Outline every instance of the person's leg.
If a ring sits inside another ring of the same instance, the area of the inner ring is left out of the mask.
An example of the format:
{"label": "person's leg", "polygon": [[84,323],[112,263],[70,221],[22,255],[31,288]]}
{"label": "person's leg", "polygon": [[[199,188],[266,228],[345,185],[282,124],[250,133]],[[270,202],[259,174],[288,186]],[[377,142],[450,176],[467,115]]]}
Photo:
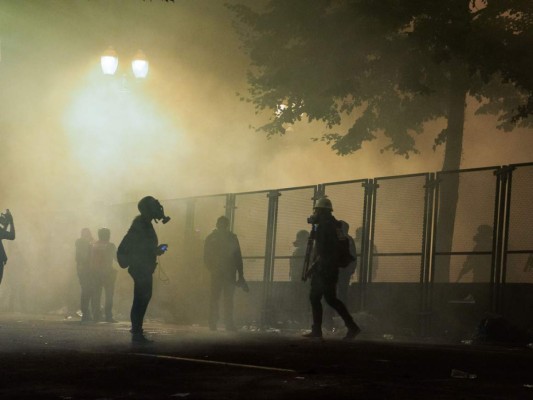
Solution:
{"label": "person's leg", "polygon": [[92,321],[92,316],[90,312],[89,306],[90,298],[90,286],[88,283],[87,274],[83,271],[79,271],[78,274],[81,289],[80,302],[80,307],[82,314],[82,322]]}
{"label": "person's leg", "polygon": [[134,281],[134,296],[130,315],[132,326],[131,332],[134,334],[143,334],[143,322],[146,311],[152,295],[152,273],[133,273],[129,272]]}
{"label": "person's leg", "polygon": [[105,308],[104,306],[105,314],[105,320],[108,322],[115,322],[113,318],[113,314],[112,310],[113,306],[114,292],[117,273],[116,270],[112,270],[107,273],[104,281],[105,303]]}
{"label": "person's leg", "polygon": [[90,282],[90,295],[89,295],[92,312],[93,318],[96,321],[101,321],[102,317],[101,312],[101,299],[103,286],[102,277],[98,275],[92,275]]}
{"label": "person's leg", "polygon": [[211,330],[216,330],[219,317],[219,300],[221,295],[222,289],[222,283],[220,278],[215,274],[211,274],[210,290],[209,311],[208,323]]}
{"label": "person's leg", "polygon": [[232,331],[236,329],[234,323],[233,314],[235,285],[234,282],[226,281],[223,288],[224,319],[225,325],[226,330]]}
{"label": "person's leg", "polygon": [[314,274],[312,278],[311,283],[311,288],[309,296],[310,301],[312,309],[313,324],[311,333],[307,336],[312,337],[322,337],[322,326],[323,310],[322,306],[321,301],[323,294],[323,287],[322,278],[318,274]]}
{"label": "person's leg", "polygon": [[344,303],[339,300],[336,295],[336,281],[328,281],[324,283],[324,297],[326,301],[339,315],[343,320],[348,330],[346,338],[353,338],[361,331],[348,311]]}

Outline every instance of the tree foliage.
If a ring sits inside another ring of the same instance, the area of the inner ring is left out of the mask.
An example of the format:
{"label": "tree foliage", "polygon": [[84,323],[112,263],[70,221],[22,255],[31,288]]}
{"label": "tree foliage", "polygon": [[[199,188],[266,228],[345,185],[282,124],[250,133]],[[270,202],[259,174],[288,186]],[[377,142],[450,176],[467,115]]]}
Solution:
{"label": "tree foliage", "polygon": [[[422,133],[424,123],[440,118],[448,119],[448,127],[436,135],[435,144],[448,143],[451,135],[456,135],[461,142],[464,117],[464,99],[469,96],[478,100],[477,113],[498,115],[498,128],[508,131],[516,126],[532,126],[533,96],[533,2],[521,0],[455,0],[437,1],[415,0],[270,0],[262,10],[255,10],[247,5],[230,5],[244,49],[252,59],[248,75],[249,91],[248,101],[252,102],[258,112],[270,110],[273,116],[268,123],[257,129],[269,135],[285,134],[287,126],[303,119],[323,122],[326,128],[322,138],[340,155],[350,154],[361,148],[363,142],[375,139],[378,132],[390,139],[386,149],[407,157],[418,151],[415,144],[416,135]],[[351,116],[354,122],[346,131],[340,131],[340,122]],[[461,151],[460,145],[455,151],[455,165]],[[453,112],[454,103],[459,112]]]}

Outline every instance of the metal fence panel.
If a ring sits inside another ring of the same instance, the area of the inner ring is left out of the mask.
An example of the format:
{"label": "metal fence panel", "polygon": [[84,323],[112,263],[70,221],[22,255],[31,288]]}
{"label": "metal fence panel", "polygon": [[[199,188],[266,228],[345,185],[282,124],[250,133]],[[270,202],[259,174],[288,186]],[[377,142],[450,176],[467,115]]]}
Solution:
{"label": "metal fence panel", "polygon": [[203,240],[215,229],[217,218],[226,214],[226,209],[227,195],[217,195],[215,196],[198,197],[194,199],[194,229]]}
{"label": "metal fence panel", "polygon": [[328,183],[324,185],[325,194],[332,200],[335,217],[339,220],[343,220],[349,224],[349,234],[355,239],[357,255],[357,267],[356,272],[352,277],[351,282],[357,282],[359,279],[359,274],[361,266],[361,234],[364,221],[364,204],[365,190],[363,184],[367,180],[358,180],[358,181],[335,183]]}
{"label": "metal fence panel", "polygon": [[533,180],[533,165],[519,167],[513,171],[509,221],[509,231],[507,255],[506,283],[533,283],[533,214],[532,210],[533,190],[531,183]]}
{"label": "metal fence panel", "polygon": [[268,218],[268,192],[255,192],[255,193],[235,194],[235,206],[233,232],[238,236],[244,261],[244,270],[245,278],[249,281],[263,281],[266,243],[266,237]]}
{"label": "metal fence panel", "polygon": [[376,197],[375,217],[373,238],[372,267],[375,278],[374,282],[418,282],[420,278],[424,216],[426,174],[412,176],[383,179],[375,179],[378,185]]}

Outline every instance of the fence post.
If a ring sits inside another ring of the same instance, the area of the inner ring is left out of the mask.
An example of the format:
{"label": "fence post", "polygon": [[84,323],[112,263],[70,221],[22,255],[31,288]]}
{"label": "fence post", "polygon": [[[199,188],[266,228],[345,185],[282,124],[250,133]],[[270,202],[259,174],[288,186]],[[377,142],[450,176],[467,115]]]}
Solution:
{"label": "fence post", "polygon": [[280,194],[279,191],[273,190],[268,193],[267,196],[269,200],[268,205],[268,213],[265,252],[265,257],[263,279],[263,293],[261,319],[261,327],[266,328],[272,324],[273,318],[273,308],[271,296],[272,283],[274,270],[275,244],[276,230],[277,222],[278,202]]}
{"label": "fence post", "polygon": [[434,246],[434,227],[436,214],[435,209],[437,204],[435,200],[438,183],[434,173],[430,173],[426,175],[424,207],[422,246],[421,269],[420,282],[421,286],[420,311],[420,336],[428,336],[431,330],[432,320],[432,302],[433,264],[434,258],[433,254]]}

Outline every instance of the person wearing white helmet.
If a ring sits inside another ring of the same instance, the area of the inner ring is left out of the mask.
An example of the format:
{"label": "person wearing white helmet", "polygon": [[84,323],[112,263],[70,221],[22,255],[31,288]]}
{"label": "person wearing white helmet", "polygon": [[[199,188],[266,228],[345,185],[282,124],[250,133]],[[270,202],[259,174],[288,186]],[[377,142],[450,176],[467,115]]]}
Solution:
{"label": "person wearing white helmet", "polygon": [[315,206],[313,216],[309,217],[309,222],[316,226],[315,249],[311,271],[311,288],[309,296],[312,308],[313,323],[311,332],[303,336],[310,338],[322,338],[323,310],[321,300],[323,296],[328,305],[336,311],[345,323],[347,330],[344,340],[353,339],[360,333],[360,329],[354,321],[343,302],[338,299],[336,293],[339,271],[338,230],[342,232],[341,225],[332,214],[333,210],[331,200],[324,196],[318,200]]}

